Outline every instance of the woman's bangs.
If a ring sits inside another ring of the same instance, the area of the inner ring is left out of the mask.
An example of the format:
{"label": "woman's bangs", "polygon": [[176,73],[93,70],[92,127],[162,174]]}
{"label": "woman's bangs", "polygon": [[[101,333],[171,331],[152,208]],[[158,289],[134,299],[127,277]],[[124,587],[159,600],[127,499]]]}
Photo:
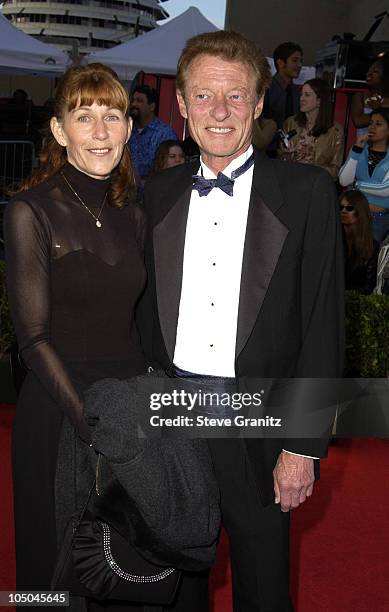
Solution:
{"label": "woman's bangs", "polygon": [[81,106],[90,106],[94,103],[112,108],[118,108],[125,116],[128,111],[128,98],[124,89],[119,86],[117,82],[109,82],[105,79],[101,78],[97,80],[94,78],[88,78],[88,80],[80,83],[78,88],[74,90],[69,97],[68,105],[68,111],[71,111]]}

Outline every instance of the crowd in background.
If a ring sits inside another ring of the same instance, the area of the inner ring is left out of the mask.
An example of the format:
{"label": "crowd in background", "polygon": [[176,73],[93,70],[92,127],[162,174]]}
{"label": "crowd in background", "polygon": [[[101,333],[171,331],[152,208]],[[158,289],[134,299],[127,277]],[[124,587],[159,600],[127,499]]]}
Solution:
{"label": "crowd in background", "polygon": [[[320,78],[309,79],[300,87],[293,82],[299,76],[303,62],[303,51],[300,45],[287,41],[276,48],[273,56],[276,72],[265,96],[263,114],[254,124],[253,143],[270,157],[319,166],[331,174],[340,196],[340,215],[344,238],[346,287],[369,295],[378,285],[378,292],[389,293],[389,270],[382,253],[379,259],[385,262],[378,268],[379,276],[377,282],[377,267],[381,243],[387,255],[389,229],[389,58],[379,57],[369,68],[366,78],[368,94],[355,93],[352,105],[352,119],[357,130],[357,139],[343,166],[344,146],[344,128],[334,121],[334,108],[331,89],[326,81]],[[135,127],[129,143],[140,187],[141,198],[143,181],[150,175],[186,161],[199,153],[186,151],[186,143],[181,143],[171,129],[157,118],[158,100],[156,91],[146,85],[134,89],[130,110]]]}
{"label": "crowd in background", "polygon": [[[276,70],[264,100],[263,113],[254,125],[253,144],[270,156],[286,161],[293,161],[320,166],[330,173],[339,192],[341,204],[341,218],[344,234],[347,288],[357,289],[364,293],[370,293],[377,287],[379,292],[389,293],[388,254],[389,224],[389,56],[378,57],[369,67],[366,77],[366,92],[353,94],[351,116],[358,135],[343,165],[344,147],[344,128],[333,120],[334,108],[331,89],[326,81],[320,78],[309,79],[300,87],[293,82],[299,76],[303,63],[303,51],[300,45],[293,42],[284,42],[275,49],[273,57]],[[158,117],[159,96],[156,90],[148,85],[138,85],[131,91],[130,112],[134,125],[129,144],[138,186],[139,201],[142,199],[143,185],[148,176],[194,159],[200,154],[190,135],[182,143],[172,128]],[[7,105],[7,130],[23,125],[38,147],[43,136],[42,124],[44,112],[37,115],[25,91],[17,89]],[[372,281],[376,273],[380,244],[384,250],[379,257],[385,263],[378,267],[378,282]],[[42,108],[50,113],[50,99]],[[38,117],[38,130],[34,127],[32,119]]]}

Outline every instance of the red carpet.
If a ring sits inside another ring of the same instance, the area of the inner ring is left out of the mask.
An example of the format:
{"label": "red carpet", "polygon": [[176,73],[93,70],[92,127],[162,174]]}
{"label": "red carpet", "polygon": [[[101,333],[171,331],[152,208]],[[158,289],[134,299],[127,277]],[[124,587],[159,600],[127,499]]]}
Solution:
{"label": "red carpet", "polygon": [[[0,404],[0,513],[0,590],[15,590],[15,567],[14,544],[13,519],[13,508],[11,486],[12,486],[11,475],[10,446],[10,431],[15,409],[13,405]],[[3,608],[9,610],[13,608]]]}
{"label": "red carpet", "polygon": [[[385,612],[389,610],[389,528],[387,524],[387,509],[389,505],[389,440],[369,439],[339,440],[330,450],[330,458],[322,463],[322,475],[312,498],[292,514],[291,553],[291,576],[292,592],[297,612]],[[0,590],[14,589],[14,564],[11,485],[9,453],[10,447],[10,426],[13,415],[13,406],[0,405],[1,510],[0,515]],[[228,545],[224,536],[219,547],[218,562],[212,573],[212,592],[213,612],[232,612],[229,578]]]}
{"label": "red carpet", "polygon": [[[387,517],[389,502],[389,440],[371,439],[356,439],[352,440],[339,440],[330,450],[329,458],[322,462],[321,480],[316,484],[314,494],[306,503],[292,513],[291,548],[291,588],[296,612],[385,612],[389,610],[389,530]],[[228,581],[227,544],[224,538],[220,546],[220,557],[213,573],[213,590],[214,612],[232,612],[231,599]]]}

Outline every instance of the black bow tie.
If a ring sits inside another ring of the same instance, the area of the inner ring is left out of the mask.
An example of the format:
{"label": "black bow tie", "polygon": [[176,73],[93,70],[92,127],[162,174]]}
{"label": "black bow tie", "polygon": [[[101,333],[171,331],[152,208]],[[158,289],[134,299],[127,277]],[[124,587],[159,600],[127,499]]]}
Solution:
{"label": "black bow tie", "polygon": [[193,189],[198,190],[200,196],[207,196],[213,188],[218,187],[228,195],[232,197],[233,193],[234,180],[229,178],[221,172],[219,172],[216,179],[207,179],[200,175],[193,176]]}
{"label": "black bow tie", "polygon": [[197,190],[200,197],[208,195],[212,189],[216,187],[220,189],[230,196],[233,196],[233,189],[235,180],[249,169],[254,164],[254,155],[252,154],[240,167],[231,173],[231,178],[228,177],[221,172],[219,172],[216,179],[207,179],[202,175],[193,175],[193,189]]}

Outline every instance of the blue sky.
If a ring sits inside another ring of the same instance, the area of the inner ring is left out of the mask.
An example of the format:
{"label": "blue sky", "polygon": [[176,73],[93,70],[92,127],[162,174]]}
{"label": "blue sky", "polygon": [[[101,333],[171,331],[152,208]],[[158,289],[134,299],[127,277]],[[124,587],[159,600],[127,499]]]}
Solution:
{"label": "blue sky", "polygon": [[[224,28],[225,10],[226,0],[169,0],[162,3],[162,5],[170,15],[170,17],[174,17],[180,14],[186,10],[191,6],[198,8],[205,17],[212,22],[219,28]],[[164,19],[160,24],[167,23]]]}

